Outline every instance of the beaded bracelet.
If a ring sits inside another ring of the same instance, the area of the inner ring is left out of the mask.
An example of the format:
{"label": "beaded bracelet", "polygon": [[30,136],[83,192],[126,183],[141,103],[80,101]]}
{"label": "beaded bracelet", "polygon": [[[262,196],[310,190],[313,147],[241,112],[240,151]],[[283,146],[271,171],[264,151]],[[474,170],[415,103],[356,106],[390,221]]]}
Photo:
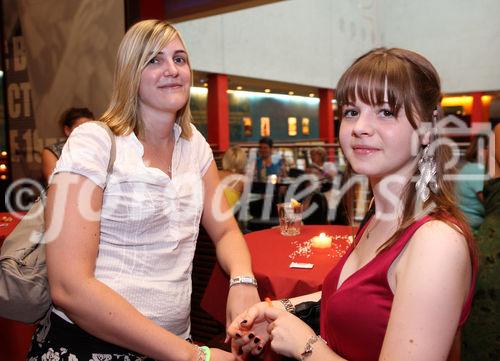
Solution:
{"label": "beaded bracelet", "polygon": [[197,356],[197,361],[210,361],[211,357],[211,351],[209,347],[205,346],[202,346],[198,347],[199,352]]}
{"label": "beaded bracelet", "polygon": [[306,358],[312,354],[313,350],[313,349],[312,345],[316,342],[320,340],[324,342],[326,345],[326,341],[318,335],[312,335],[307,341],[305,345],[304,350],[301,354],[300,357],[300,361],[305,361]]}
{"label": "beaded bracelet", "polygon": [[289,299],[285,298],[280,300],[281,303],[284,307],[286,311],[292,314],[295,314],[295,307],[291,302]]}

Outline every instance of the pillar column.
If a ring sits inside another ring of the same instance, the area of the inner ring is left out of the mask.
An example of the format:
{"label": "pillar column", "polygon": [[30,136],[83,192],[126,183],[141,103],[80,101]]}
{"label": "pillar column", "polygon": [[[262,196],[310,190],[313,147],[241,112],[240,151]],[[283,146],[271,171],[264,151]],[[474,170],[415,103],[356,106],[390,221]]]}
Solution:
{"label": "pillar column", "polygon": [[476,93],[472,93],[473,101],[472,100],[471,119],[471,126],[475,123],[486,121],[484,119],[483,106],[481,98],[483,94],[480,92],[474,92]]}
{"label": "pillar column", "polygon": [[319,89],[319,96],[320,100],[319,109],[319,137],[327,143],[334,143],[334,122],[333,109],[332,102],[334,93],[332,89]]}
{"label": "pillar column", "polygon": [[229,111],[228,96],[227,92],[228,88],[228,79],[226,74],[210,74],[208,77],[207,113],[208,142],[216,147],[217,150],[224,151],[229,147]]}

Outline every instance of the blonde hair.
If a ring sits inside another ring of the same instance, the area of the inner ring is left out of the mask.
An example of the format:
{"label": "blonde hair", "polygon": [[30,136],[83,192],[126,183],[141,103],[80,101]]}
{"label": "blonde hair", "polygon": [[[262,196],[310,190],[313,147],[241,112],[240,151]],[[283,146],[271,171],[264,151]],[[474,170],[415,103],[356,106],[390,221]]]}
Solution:
{"label": "blonde hair", "polygon": [[247,161],[247,157],[246,153],[243,149],[238,146],[234,146],[228,149],[227,149],[223,157],[222,162],[222,166],[223,170],[226,170],[235,173],[244,174]]}
{"label": "blonde hair", "polygon": [[322,161],[325,162],[327,159],[327,153],[325,149],[321,147],[315,147],[311,149],[310,152],[311,155],[315,153],[321,156]]}
{"label": "blonde hair", "polygon": [[[147,65],[166,45],[177,37],[185,48],[185,44],[176,28],[167,22],[158,20],[144,20],[133,25],[126,33],[119,46],[115,68],[113,89],[109,106],[100,119],[108,125],[116,135],[127,135],[131,133],[142,134],[145,127],[138,111],[139,101],[139,88],[142,72]],[[192,119],[188,99],[186,103],[177,113],[176,122],[181,128],[181,137],[187,139],[191,137],[192,131],[190,123]],[[191,65],[188,58],[188,65],[191,70]]]}

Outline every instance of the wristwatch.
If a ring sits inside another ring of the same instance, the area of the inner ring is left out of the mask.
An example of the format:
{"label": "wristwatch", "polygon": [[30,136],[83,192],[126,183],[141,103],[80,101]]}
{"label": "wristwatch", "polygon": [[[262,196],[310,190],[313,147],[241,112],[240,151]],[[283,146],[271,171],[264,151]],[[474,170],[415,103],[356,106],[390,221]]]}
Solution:
{"label": "wristwatch", "polygon": [[235,277],[230,279],[229,287],[231,287],[237,284],[245,284],[252,285],[256,287],[257,287],[257,281],[255,277],[253,276],[237,276]]}

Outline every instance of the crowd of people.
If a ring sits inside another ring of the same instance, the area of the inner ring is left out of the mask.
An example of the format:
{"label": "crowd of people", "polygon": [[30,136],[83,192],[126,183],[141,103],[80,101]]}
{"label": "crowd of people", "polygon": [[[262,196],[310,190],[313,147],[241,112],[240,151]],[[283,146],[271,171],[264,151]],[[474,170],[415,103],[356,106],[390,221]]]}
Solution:
{"label": "crowd of people", "polygon": [[[47,230],[58,229],[46,249],[49,283],[54,305],[49,319],[37,328],[28,357],[29,361],[54,359],[69,360],[242,360],[271,348],[279,354],[299,360],[444,360],[459,355],[462,336],[464,360],[498,359],[498,254],[500,174],[500,125],[494,124],[495,152],[485,153],[488,145],[482,137],[473,140],[460,174],[493,175],[487,183],[477,180],[455,184],[447,176],[451,150],[440,142],[436,124],[440,114],[441,89],[439,74],[427,59],[411,50],[379,48],[362,55],[343,73],[335,89],[340,113],[340,144],[348,165],[345,175],[360,174],[368,177],[373,198],[367,219],[362,223],[352,246],[325,278],[321,292],[286,299],[262,301],[258,296],[250,255],[242,234],[234,217],[218,218],[216,210],[228,211],[238,203],[247,183],[288,176],[282,156],[273,150],[273,139],[261,138],[252,179],[247,178],[248,155],[239,145],[226,150],[219,171],[207,141],[191,123],[189,100],[192,72],[187,49],[178,31],[166,21],[148,20],[135,24],[126,32],[118,51],[112,96],[107,110],[97,119],[111,129],[114,139],[92,121],[95,116],[86,108],[68,110],[63,116],[63,130],[68,139],[44,151],[44,175],[49,183],[46,218]],[[205,227],[215,246],[218,261],[231,280],[227,304],[227,332],[232,352],[193,345],[190,332],[190,305],[192,265],[199,225]],[[305,173],[331,181],[340,173],[323,147],[311,148]],[[320,301],[320,334],[294,315],[297,304]],[[327,204],[317,186],[303,201],[307,204],[324,202],[313,222],[326,223]],[[117,150],[111,173],[107,171],[113,147]],[[215,197],[215,191],[222,183],[224,197]],[[486,160],[493,158],[494,169],[488,169]]]}

